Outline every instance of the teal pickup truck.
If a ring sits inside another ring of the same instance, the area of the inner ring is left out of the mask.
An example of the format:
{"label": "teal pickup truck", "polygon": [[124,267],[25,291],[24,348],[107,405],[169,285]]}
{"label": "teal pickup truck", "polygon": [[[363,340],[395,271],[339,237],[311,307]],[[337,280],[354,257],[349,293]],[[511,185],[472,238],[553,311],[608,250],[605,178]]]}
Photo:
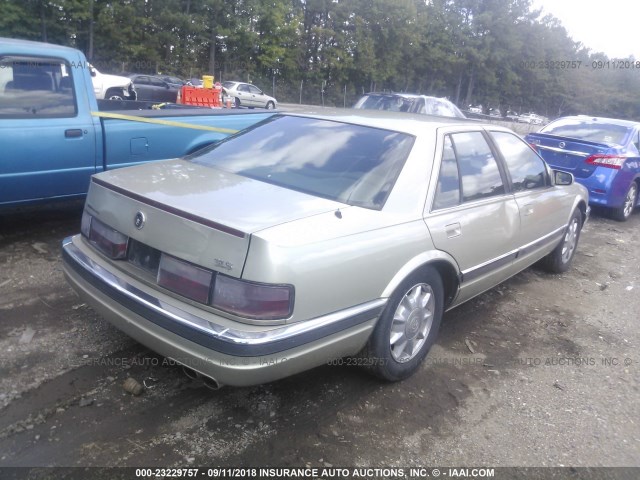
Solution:
{"label": "teal pickup truck", "polygon": [[90,175],[105,170],[133,165],[149,161],[183,156],[269,117],[274,112],[228,109],[180,108],[151,109],[149,104],[132,101],[97,101],[93,90],[91,68],[84,55],[76,49],[43,43],[0,38],[0,210],[32,204],[79,198],[87,194]]}

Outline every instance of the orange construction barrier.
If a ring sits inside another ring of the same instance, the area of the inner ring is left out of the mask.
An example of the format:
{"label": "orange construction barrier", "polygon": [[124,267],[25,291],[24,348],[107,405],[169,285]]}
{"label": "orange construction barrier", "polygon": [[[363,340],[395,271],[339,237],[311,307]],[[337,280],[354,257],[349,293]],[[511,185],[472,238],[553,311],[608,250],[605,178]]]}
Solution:
{"label": "orange construction barrier", "polygon": [[198,88],[191,86],[185,86],[182,87],[177,103],[188,105],[210,107],[221,107],[221,88]]}

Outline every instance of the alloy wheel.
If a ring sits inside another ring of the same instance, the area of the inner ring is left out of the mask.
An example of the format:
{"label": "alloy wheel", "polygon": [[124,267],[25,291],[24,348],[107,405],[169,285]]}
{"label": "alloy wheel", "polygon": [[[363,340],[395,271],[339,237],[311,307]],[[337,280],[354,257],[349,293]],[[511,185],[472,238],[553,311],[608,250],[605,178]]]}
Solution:
{"label": "alloy wheel", "polygon": [[427,339],[433,323],[435,308],[435,299],[433,290],[428,284],[422,283],[414,286],[403,296],[397,307],[391,324],[390,341],[391,356],[399,363],[405,363],[413,359],[420,351]]}

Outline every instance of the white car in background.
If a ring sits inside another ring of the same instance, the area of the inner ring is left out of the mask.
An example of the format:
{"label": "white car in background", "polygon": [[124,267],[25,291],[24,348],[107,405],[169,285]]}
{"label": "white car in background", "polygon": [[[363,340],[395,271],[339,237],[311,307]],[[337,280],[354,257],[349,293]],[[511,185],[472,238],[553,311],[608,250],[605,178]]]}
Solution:
{"label": "white car in background", "polygon": [[256,107],[270,109],[275,109],[277,105],[276,99],[267,95],[257,87],[251,84],[247,83],[232,81],[226,81],[221,84],[226,92],[223,99],[224,103],[227,103],[227,99],[231,99],[235,106],[236,107]]}
{"label": "white car in background", "polygon": [[89,65],[90,73],[92,80],[94,92],[97,99],[122,100],[136,100],[137,96],[134,86],[131,79],[127,77],[108,74],[103,74],[97,70],[94,66]]}
{"label": "white car in background", "polygon": [[534,125],[541,125],[547,123],[547,119],[539,115],[532,113],[528,113],[519,116],[517,120],[520,123],[526,123]]}

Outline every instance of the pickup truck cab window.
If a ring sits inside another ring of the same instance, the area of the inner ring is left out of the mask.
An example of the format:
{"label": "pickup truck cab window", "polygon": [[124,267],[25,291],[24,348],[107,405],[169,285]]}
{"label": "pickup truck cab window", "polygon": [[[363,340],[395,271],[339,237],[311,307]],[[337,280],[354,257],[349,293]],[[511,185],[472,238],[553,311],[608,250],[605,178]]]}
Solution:
{"label": "pickup truck cab window", "polygon": [[545,164],[539,157],[523,140],[512,134],[505,132],[492,132],[492,135],[497,145],[503,156],[512,180],[512,190],[516,192],[538,188],[544,188],[550,185]]}
{"label": "pickup truck cab window", "polygon": [[45,58],[10,56],[0,57],[0,118],[27,118],[40,117],[57,118],[74,117],[78,113],[72,85],[72,69],[65,61],[51,58]]}

